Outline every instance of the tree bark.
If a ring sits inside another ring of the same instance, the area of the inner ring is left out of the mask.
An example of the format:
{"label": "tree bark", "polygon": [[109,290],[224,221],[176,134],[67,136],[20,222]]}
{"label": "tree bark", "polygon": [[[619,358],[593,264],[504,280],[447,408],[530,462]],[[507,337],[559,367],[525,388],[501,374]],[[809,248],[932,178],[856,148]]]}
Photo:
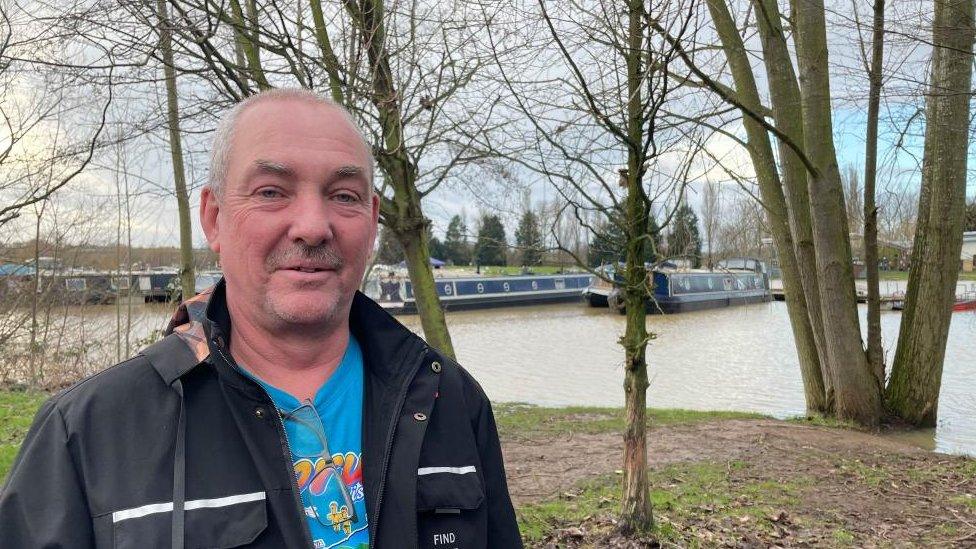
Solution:
{"label": "tree bark", "polygon": [[[768,133],[763,127],[750,117],[744,115],[743,122],[747,135],[749,152],[754,168],[762,200],[769,218],[775,247],[780,261],[787,307],[797,351],[804,387],[807,413],[813,415],[827,414],[826,393],[812,325],[788,218],[788,209]],[[742,105],[754,112],[761,112],[761,103],[759,93],[744,45],[724,0],[708,0],[708,7],[730,66],[738,98]]]}
{"label": "tree bark", "polygon": [[624,435],[624,469],[621,528],[625,532],[648,532],[654,526],[647,467],[646,412],[646,391],[649,384],[647,372],[646,351],[648,336],[646,325],[646,304],[649,296],[647,274],[644,264],[644,248],[647,244],[649,204],[643,186],[644,158],[640,146],[644,133],[643,82],[641,60],[643,37],[642,27],[643,5],[642,0],[628,0],[628,43],[625,52],[627,71],[627,121],[628,149],[627,194],[624,213],[627,240],[624,298],[626,310],[626,328],[620,342],[625,352],[625,378],[624,382],[626,425]]}
{"label": "tree bark", "polygon": [[877,149],[880,97],[882,84],[882,68],[884,37],[884,0],[874,0],[872,51],[872,57],[869,69],[869,96],[865,158],[864,193],[864,241],[868,296],[867,301],[867,358],[871,369],[878,380],[879,386],[883,386],[885,379],[885,368],[881,335],[880,314],[880,297],[878,259],[878,237],[876,197]]}
{"label": "tree bark", "polygon": [[[270,89],[271,87],[264,73],[260,58],[260,50],[256,40],[249,32],[249,21],[253,22],[256,15],[252,5],[248,4],[248,15],[246,19],[240,4],[240,0],[230,0],[232,15],[234,22],[235,43],[237,47],[242,50],[247,61],[247,71],[249,75],[257,84],[260,90]],[[252,28],[251,32],[257,34],[257,28]]]}
{"label": "tree bark", "polygon": [[174,175],[174,189],[177,201],[179,220],[181,265],[180,270],[180,277],[183,299],[187,299],[195,294],[195,283],[190,210],[183,159],[179,120],[179,110],[175,71],[173,62],[172,39],[170,23],[165,0],[157,0],[157,7],[160,24],[160,44],[163,60],[163,66],[167,95],[167,112],[170,148]]}
{"label": "tree bark", "polygon": [[820,287],[827,355],[831,363],[835,402],[835,414],[840,419],[853,421],[866,426],[874,426],[879,423],[881,414],[881,387],[868,365],[860,333],[847,219],[843,192],[833,139],[824,6],[822,0],[793,0],[796,48],[800,72],[801,107],[804,125],[804,150],[815,166],[815,171],[807,175],[813,234],[821,283]]}
{"label": "tree bark", "polygon": [[[813,236],[806,168],[796,152],[780,139],[778,147],[782,168],[782,178],[799,273],[814,341],[820,365],[825,404],[822,413],[829,415],[833,413],[834,394],[830,360],[826,352],[826,339],[820,293],[820,279],[816,262],[816,252]],[[798,107],[801,101],[797,79],[781,22],[781,16],[776,0],[753,0],[757,15],[757,21],[763,48],[763,59],[767,74],[773,114],[777,127],[795,143],[802,145],[804,140],[802,113]]]}
{"label": "tree bark", "polygon": [[918,221],[913,247],[908,290],[890,382],[886,392],[886,404],[889,411],[914,425],[935,427],[945,350],[960,261],[967,170],[974,31],[974,0],[936,0],[933,27],[933,54],[928,96],[926,100],[926,127]]}
{"label": "tree bark", "polygon": [[333,101],[339,104],[343,104],[342,81],[339,71],[339,63],[331,43],[326,26],[321,3],[321,0],[309,0],[309,4],[311,9],[316,39],[319,45],[324,66],[328,75],[330,92]]}
{"label": "tree bark", "polygon": [[421,196],[416,187],[417,167],[405,149],[399,97],[395,85],[388,52],[385,47],[383,0],[346,0],[345,5],[355,25],[359,28],[370,66],[372,93],[371,100],[377,110],[383,143],[377,159],[393,192],[392,200],[383,200],[381,206],[384,223],[394,231],[404,248],[413,291],[425,337],[428,343],[451,357],[455,356],[445,316],[441,308],[433,278],[427,240],[427,226],[429,222],[422,214]]}

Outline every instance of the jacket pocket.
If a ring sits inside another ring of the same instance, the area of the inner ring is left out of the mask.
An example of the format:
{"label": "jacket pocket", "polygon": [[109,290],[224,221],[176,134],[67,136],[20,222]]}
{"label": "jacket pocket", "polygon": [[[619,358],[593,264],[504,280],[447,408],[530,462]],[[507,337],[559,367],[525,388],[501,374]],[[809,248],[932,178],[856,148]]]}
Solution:
{"label": "jacket pocket", "polygon": [[[267,527],[267,512],[264,492],[218,498],[186,501],[184,513],[185,549],[220,549],[237,547],[252,543]],[[112,517],[113,523],[114,547],[118,549],[129,549],[154,547],[171,547],[172,512],[173,504],[169,502],[115,512]]]}
{"label": "jacket pocket", "polygon": [[421,549],[477,549],[486,547],[486,533],[487,523],[484,507],[485,491],[480,476],[472,467],[445,467],[423,468],[418,471],[418,482],[417,505],[418,544]]}

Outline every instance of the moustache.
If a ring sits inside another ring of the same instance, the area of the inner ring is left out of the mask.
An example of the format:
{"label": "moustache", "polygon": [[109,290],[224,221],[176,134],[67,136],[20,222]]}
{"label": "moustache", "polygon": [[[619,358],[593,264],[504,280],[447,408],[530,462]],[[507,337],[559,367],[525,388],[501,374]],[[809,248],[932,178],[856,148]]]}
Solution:
{"label": "moustache", "polygon": [[344,264],[342,257],[329,245],[310,246],[302,243],[298,243],[288,248],[274,250],[266,259],[266,265],[271,271],[283,268],[290,268],[297,264],[310,265],[323,269],[340,270]]}

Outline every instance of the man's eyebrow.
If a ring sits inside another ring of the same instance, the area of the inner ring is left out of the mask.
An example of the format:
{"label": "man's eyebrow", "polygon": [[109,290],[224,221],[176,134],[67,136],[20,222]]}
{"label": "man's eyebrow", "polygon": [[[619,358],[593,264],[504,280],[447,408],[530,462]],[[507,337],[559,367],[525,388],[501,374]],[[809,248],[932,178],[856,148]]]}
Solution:
{"label": "man's eyebrow", "polygon": [[346,165],[338,168],[335,172],[335,176],[340,177],[353,177],[362,175],[364,172],[363,168],[353,165]]}
{"label": "man's eyebrow", "polygon": [[257,172],[285,177],[292,177],[295,175],[293,170],[287,166],[283,164],[271,161],[259,159],[254,164]]}

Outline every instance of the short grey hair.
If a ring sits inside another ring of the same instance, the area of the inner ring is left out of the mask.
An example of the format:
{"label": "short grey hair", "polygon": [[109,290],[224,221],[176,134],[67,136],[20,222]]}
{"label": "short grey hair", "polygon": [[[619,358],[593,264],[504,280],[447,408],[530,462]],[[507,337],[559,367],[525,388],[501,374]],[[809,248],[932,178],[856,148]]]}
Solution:
{"label": "short grey hair", "polygon": [[243,112],[258,103],[272,100],[289,99],[300,100],[336,109],[348,121],[359,137],[369,157],[368,176],[372,185],[374,169],[374,160],[371,147],[360,127],[346,108],[327,97],[312,90],[301,88],[277,88],[262,91],[239,102],[223,115],[217,126],[210,153],[210,170],[206,186],[216,196],[220,198],[228,172],[230,152],[238,120]]}

